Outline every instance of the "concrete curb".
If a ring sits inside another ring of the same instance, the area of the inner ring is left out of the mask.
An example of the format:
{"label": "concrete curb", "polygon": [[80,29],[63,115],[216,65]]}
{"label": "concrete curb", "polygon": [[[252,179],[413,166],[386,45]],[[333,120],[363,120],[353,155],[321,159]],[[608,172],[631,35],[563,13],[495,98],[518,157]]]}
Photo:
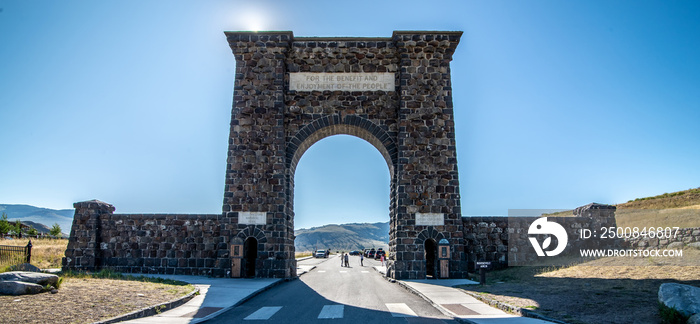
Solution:
{"label": "concrete curb", "polygon": [[[195,290],[187,295],[181,298],[165,303],[144,308],[133,312],[108,319],[107,320],[94,323],[95,324],[108,324],[157,315],[163,312],[173,309],[186,303],[199,293],[200,289],[195,286]],[[264,287],[253,292],[232,305],[221,309],[202,318],[194,318],[189,322],[192,324],[204,322],[214,318],[233,308],[242,304],[254,297],[284,282],[297,279],[299,276],[295,278],[285,279],[280,279]],[[313,257],[304,257],[296,260],[300,261],[312,258]],[[315,268],[314,265],[309,271]],[[302,275],[308,272],[301,273]]]}
{"label": "concrete curb", "polygon": [[402,281],[387,277],[385,274],[380,271],[375,267],[371,267],[376,271],[381,274],[384,279],[392,283],[398,283],[402,287],[412,293],[420,297],[427,302],[437,309],[446,316],[452,317],[456,321],[460,322],[459,317],[455,314],[446,309],[440,305],[434,302],[426,296],[403,282]]}
{"label": "concrete curb", "polygon": [[240,305],[244,303],[254,297],[269,289],[289,280],[284,279],[280,279],[267,286],[257,290],[230,306],[224,308],[206,316],[198,319],[194,319],[189,323],[192,324],[199,323],[207,321],[216,317],[231,309]]}
{"label": "concrete curb", "polygon": [[167,302],[137,310],[126,314],[113,317],[103,321],[96,322],[93,324],[107,324],[121,322],[156,315],[168,310],[173,309],[186,303],[196,296],[201,291],[195,286],[193,291],[182,297]]}
{"label": "concrete curb", "polygon": [[419,291],[413,288],[401,281],[397,280],[396,282],[401,286],[410,292],[420,297],[437,309],[445,315],[450,317],[459,322],[463,322],[458,316],[447,309],[441,306],[440,304],[436,303],[423,294]]}
{"label": "concrete curb", "polygon": [[548,317],[524,308],[513,306],[507,303],[492,299],[485,296],[458,288],[460,290],[466,294],[471,296],[493,307],[495,307],[504,311],[518,315],[524,317],[528,317],[551,322],[561,324],[570,324],[566,322]]}
{"label": "concrete curb", "polygon": [[[560,324],[569,324],[569,323],[548,317],[527,309],[525,309],[482,296],[478,294],[467,291],[463,289],[457,288],[461,291],[489,305],[498,309],[524,317],[528,317]],[[466,318],[462,318],[430,299],[419,291],[413,288],[402,281],[393,279],[387,277],[374,266],[373,269],[384,276],[383,277],[390,282],[397,283],[402,287],[412,293],[420,297],[437,309],[445,315],[451,317],[456,321],[462,323],[475,324],[477,323]]]}
{"label": "concrete curb", "polygon": [[[284,282],[298,279],[302,275],[308,272],[308,271],[294,278],[280,279],[273,283],[267,286],[255,291],[247,296],[243,298],[236,303],[230,306],[223,308],[220,310],[199,319],[194,319],[189,323],[192,324],[201,323],[207,321],[216,317],[231,309],[236,307],[244,303],[263,292],[268,290]],[[295,260],[300,261],[312,258],[313,257],[306,257]],[[309,271],[316,267],[314,265]]]}
{"label": "concrete curb", "polygon": [[312,267],[305,271],[301,272],[302,273],[297,272],[297,276],[296,278],[292,278],[290,279],[295,279],[300,277],[305,274],[316,268],[316,266],[312,266]]}
{"label": "concrete curb", "polygon": [[295,259],[296,261],[300,261],[307,260],[315,257],[311,256],[306,256],[308,257],[304,257]]}

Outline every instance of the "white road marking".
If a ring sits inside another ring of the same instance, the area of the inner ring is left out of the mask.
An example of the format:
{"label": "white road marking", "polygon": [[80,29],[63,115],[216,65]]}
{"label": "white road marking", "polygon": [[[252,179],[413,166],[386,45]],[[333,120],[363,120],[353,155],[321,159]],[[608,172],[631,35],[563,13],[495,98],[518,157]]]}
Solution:
{"label": "white road marking", "polygon": [[323,270],[319,270],[318,273],[324,273],[327,271]]}
{"label": "white road marking", "polygon": [[341,273],[347,273],[347,271],[338,271]]}
{"label": "white road marking", "polygon": [[275,306],[273,307],[263,307],[259,309],[255,312],[249,315],[248,317],[244,318],[244,320],[267,320],[269,319],[277,312],[283,307],[279,306]]}
{"label": "white road marking", "polygon": [[369,271],[361,271],[361,273],[369,273]]}
{"label": "white road marking", "polygon": [[338,319],[343,318],[344,309],[344,305],[324,305],[318,317],[318,319]]}
{"label": "white road marking", "polygon": [[391,313],[393,317],[417,317],[416,313],[411,310],[405,303],[388,303],[384,305],[386,305],[388,309]]}

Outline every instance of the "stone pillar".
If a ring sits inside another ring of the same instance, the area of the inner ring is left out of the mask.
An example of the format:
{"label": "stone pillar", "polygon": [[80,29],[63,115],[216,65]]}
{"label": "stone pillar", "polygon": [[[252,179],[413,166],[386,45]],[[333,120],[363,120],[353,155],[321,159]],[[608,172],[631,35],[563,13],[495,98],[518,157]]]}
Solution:
{"label": "stone pillar", "polygon": [[[258,228],[268,235],[264,248],[258,250],[259,277],[291,277],[296,267],[294,256],[294,231],[292,217],[285,212],[288,195],[285,191],[287,170],[285,163],[284,94],[284,82],[286,70],[285,59],[291,45],[293,34],[289,32],[226,32],[227,39],[236,60],[236,69],[223,207],[224,218],[222,224],[223,230],[235,236],[250,226],[249,232],[254,233],[253,228]],[[252,221],[247,215],[256,215]],[[238,217],[244,212],[247,217]]]}
{"label": "stone pillar", "polygon": [[616,220],[615,218],[616,206],[612,205],[601,204],[595,203],[591,203],[574,209],[574,217],[585,217],[592,218],[591,228],[595,229],[599,229],[605,227],[616,227]]}
{"label": "stone pillar", "polygon": [[[399,119],[397,179],[398,183],[398,225],[392,229],[391,240],[396,240],[395,278],[425,278],[424,248],[422,244],[402,244],[401,233],[408,233],[409,238],[424,230],[437,231],[448,240],[451,247],[450,278],[463,278],[466,274],[466,270],[458,177],[450,68],[450,63],[461,36],[462,32],[394,32],[393,39],[400,60],[399,73]],[[444,218],[444,224],[437,222],[431,225],[416,223],[416,214],[426,215],[426,219]]]}
{"label": "stone pillar", "polygon": [[115,209],[113,205],[97,200],[81,202],[74,203],[75,212],[70,234],[69,241],[62,263],[63,270],[82,270],[91,271],[98,270],[102,264],[100,242],[101,244],[101,226],[102,218],[108,218],[112,216]]}

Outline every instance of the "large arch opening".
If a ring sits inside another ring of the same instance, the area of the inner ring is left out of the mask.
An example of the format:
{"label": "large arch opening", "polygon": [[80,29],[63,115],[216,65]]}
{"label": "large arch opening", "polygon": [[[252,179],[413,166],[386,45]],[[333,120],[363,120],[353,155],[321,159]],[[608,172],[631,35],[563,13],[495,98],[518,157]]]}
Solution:
{"label": "large arch opening", "polygon": [[[381,248],[388,251],[391,180],[391,170],[387,167],[385,156],[370,142],[356,135],[357,129],[351,135],[349,129],[338,134],[322,130],[318,139],[312,140],[304,150],[297,152],[292,176],[293,208],[295,236],[295,250],[298,252],[330,249],[334,251],[362,250],[364,248]],[[367,236],[360,237],[346,230],[349,223],[357,223],[358,228],[372,229],[374,233],[381,233],[380,237],[373,237],[372,241]],[[342,243],[339,243],[338,237],[342,237]],[[332,246],[329,242],[335,242]]]}

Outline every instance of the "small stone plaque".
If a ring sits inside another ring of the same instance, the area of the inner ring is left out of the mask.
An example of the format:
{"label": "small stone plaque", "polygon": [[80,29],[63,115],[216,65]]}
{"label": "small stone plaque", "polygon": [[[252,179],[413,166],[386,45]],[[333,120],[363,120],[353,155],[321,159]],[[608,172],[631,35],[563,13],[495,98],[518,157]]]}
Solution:
{"label": "small stone plaque", "polygon": [[334,91],[338,90],[343,91],[395,91],[395,73],[389,73],[370,72],[364,73],[321,73],[299,72],[289,73],[290,79],[289,89],[293,91],[326,91],[324,90]]}
{"label": "small stone plaque", "polygon": [[440,226],[444,225],[444,213],[415,213],[416,226]]}
{"label": "small stone plaque", "polygon": [[267,222],[267,212],[238,212],[238,224],[257,225],[265,225]]}

